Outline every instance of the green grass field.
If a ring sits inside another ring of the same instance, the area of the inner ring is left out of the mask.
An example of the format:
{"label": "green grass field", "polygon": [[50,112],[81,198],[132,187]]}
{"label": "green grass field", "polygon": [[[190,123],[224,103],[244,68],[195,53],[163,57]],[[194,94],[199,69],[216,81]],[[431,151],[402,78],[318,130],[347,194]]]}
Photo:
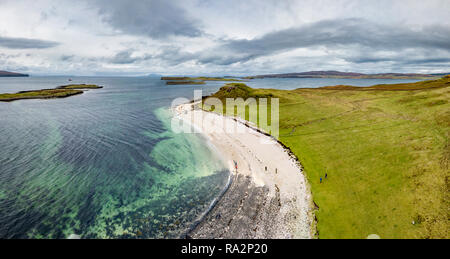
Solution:
{"label": "green grass field", "polygon": [[[329,87],[318,89],[299,89],[290,91],[267,89],[252,89],[242,84],[228,84],[219,90],[214,96],[220,99],[242,97],[276,97],[280,99],[280,141],[291,149],[302,163],[307,178],[310,184],[314,201],[318,208],[315,213],[317,220],[317,233],[319,238],[365,238],[371,234],[376,234],[383,238],[449,238],[449,220],[450,102],[450,76],[441,79],[410,84],[384,85],[365,88],[345,86]],[[321,184],[319,180],[327,172],[328,176]]]}

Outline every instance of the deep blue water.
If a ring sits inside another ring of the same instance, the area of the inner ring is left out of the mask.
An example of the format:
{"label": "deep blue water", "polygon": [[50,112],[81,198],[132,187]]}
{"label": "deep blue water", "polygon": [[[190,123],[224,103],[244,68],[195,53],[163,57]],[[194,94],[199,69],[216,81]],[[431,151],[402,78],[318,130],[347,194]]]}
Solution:
{"label": "deep blue water", "polygon": [[[193,89],[202,89],[205,95],[216,91],[224,82],[210,82],[204,86],[191,86],[187,85],[167,86],[158,78],[94,77],[75,77],[73,83],[101,84],[104,89],[90,90],[83,94],[63,99],[39,100],[24,100],[0,104],[0,238],[65,238],[74,233],[84,238],[151,238],[178,237],[192,226],[193,222],[201,216],[224,187],[228,179],[228,172],[218,153],[199,135],[173,133],[170,129],[171,114],[167,109],[175,97],[193,98]],[[290,89],[340,84],[347,84],[363,86],[384,83],[411,82],[415,80],[285,79],[258,79],[247,82],[251,87]],[[67,77],[32,77],[28,78],[0,78],[0,93],[50,88],[68,84]]]}

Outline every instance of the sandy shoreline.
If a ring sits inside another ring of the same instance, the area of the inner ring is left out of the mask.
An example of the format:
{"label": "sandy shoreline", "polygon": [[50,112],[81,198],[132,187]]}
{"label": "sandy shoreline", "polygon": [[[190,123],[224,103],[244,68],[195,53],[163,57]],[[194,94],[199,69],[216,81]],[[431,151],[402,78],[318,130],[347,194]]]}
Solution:
{"label": "sandy shoreline", "polygon": [[[188,235],[193,238],[311,238],[312,210],[311,196],[304,176],[299,165],[278,142],[272,138],[246,126],[239,120],[193,108],[196,106],[190,103],[177,106],[174,111],[175,117],[185,122],[189,122],[196,130],[201,132],[217,149],[226,160],[232,174],[232,181],[228,189],[218,201],[214,207],[204,218]],[[224,130],[224,125],[240,130],[230,132]],[[238,167],[236,171],[235,161]]]}

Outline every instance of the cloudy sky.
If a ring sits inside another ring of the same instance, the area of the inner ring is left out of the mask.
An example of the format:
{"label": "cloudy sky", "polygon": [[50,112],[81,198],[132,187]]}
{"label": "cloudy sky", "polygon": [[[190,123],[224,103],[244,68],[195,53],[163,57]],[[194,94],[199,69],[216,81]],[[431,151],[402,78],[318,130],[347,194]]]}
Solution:
{"label": "cloudy sky", "polygon": [[0,0],[0,70],[24,72],[36,75],[56,74],[77,75],[140,75],[153,74],[176,75],[241,75],[320,70],[333,70],[371,73],[380,72],[450,72],[450,0],[290,0],[139,0],[134,1],[110,0]]}

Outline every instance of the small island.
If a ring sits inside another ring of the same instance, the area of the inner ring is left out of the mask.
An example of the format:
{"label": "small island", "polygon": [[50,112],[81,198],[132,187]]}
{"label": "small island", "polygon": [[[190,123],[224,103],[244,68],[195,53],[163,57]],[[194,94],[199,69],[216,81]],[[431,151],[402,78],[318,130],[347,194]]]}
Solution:
{"label": "small island", "polygon": [[28,99],[44,99],[59,98],[63,98],[84,93],[83,89],[84,90],[89,89],[96,89],[103,88],[102,86],[81,84],[76,85],[70,85],[60,86],[54,89],[45,89],[39,90],[23,91],[16,93],[10,93],[0,94],[0,102],[9,102],[17,100]]}
{"label": "small island", "polygon": [[161,80],[165,80],[167,85],[200,85],[205,84],[205,81],[223,81],[236,82],[243,81],[238,79],[233,78],[215,77],[161,77]]}
{"label": "small island", "polygon": [[76,89],[80,90],[85,89],[99,89],[104,87],[92,84],[73,84],[69,85],[60,86],[56,89]]}
{"label": "small island", "polygon": [[203,81],[167,81],[166,84],[169,85],[202,85],[206,83]]}

